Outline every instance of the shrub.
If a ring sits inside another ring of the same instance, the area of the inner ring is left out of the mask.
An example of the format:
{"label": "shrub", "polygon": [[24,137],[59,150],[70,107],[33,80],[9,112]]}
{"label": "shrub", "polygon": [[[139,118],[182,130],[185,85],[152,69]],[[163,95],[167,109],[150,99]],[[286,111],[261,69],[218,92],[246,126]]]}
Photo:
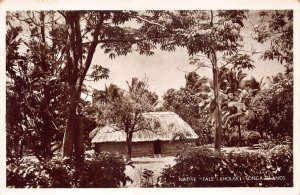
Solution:
{"label": "shrub", "polygon": [[[258,143],[260,139],[260,134],[258,132],[254,131],[242,131],[241,134],[241,138],[242,138],[240,147],[241,146],[251,146]],[[238,133],[236,132],[235,132],[230,135],[229,140],[227,144],[229,146],[237,146],[239,141]]]}
{"label": "shrub", "polygon": [[66,163],[62,163],[58,161],[51,161],[47,163],[43,162],[33,162],[17,164],[13,162],[9,163],[6,168],[7,170],[7,186],[15,188],[36,188],[57,187],[55,188],[64,187],[72,187],[72,176],[74,172],[74,168],[70,165]]}
{"label": "shrub", "polygon": [[246,137],[247,145],[249,146],[253,146],[254,144],[258,144],[261,137],[259,133],[256,131],[248,131],[248,135]]}
{"label": "shrub", "polygon": [[167,167],[163,170],[161,178],[161,187],[220,187],[224,186],[229,187],[274,187],[293,186],[293,174],[292,151],[286,147],[278,147],[271,150],[261,150],[258,152],[234,152],[217,154],[211,149],[202,147],[197,150],[191,151],[180,155],[176,160],[176,165]]}
{"label": "shrub", "polygon": [[120,187],[126,183],[129,178],[125,174],[125,163],[122,157],[106,153],[101,153],[87,159],[82,165],[76,165],[71,162],[64,162],[56,160],[53,160],[49,162],[33,162],[18,164],[10,160],[7,166],[7,186],[14,188],[49,188],[90,187]]}
{"label": "shrub", "polygon": [[[284,176],[285,178],[286,186],[292,186],[293,182],[293,156],[292,151],[290,148],[290,146],[284,145],[279,145],[277,146],[276,146],[270,150],[269,149],[269,153],[271,161],[270,161],[274,176],[280,177],[278,176]],[[276,183],[278,186],[282,186],[282,184],[280,181],[276,181]]]}
{"label": "shrub", "polygon": [[113,155],[109,153],[102,153],[94,155],[92,158],[87,159],[84,165],[78,171],[78,175],[79,177],[78,182],[78,186],[81,187],[91,188],[96,187],[106,188],[111,187],[120,187],[125,185],[127,181],[131,181],[129,177],[125,175],[124,170],[125,172],[125,163],[122,156]]}
{"label": "shrub", "polygon": [[[239,137],[237,132],[235,132],[231,134],[227,145],[230,146],[237,146],[238,145]],[[243,135],[242,138],[243,140]]]}
{"label": "shrub", "polygon": [[176,160],[176,164],[174,166],[165,168],[160,179],[161,179],[162,187],[183,187],[206,186],[210,186],[212,183],[198,179],[199,176],[204,177],[211,178],[209,177],[214,177],[214,166],[220,161],[219,157],[212,149],[205,147],[201,147],[196,150],[191,150],[181,154]]}

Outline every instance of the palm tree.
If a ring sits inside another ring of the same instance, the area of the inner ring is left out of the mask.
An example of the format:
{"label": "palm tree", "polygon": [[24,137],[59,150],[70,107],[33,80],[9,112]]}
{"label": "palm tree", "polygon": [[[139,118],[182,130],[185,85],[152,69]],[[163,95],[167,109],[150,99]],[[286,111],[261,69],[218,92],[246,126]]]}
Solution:
{"label": "palm tree", "polygon": [[115,84],[111,84],[107,87],[105,84],[105,89],[103,90],[94,90],[93,95],[93,102],[97,102],[98,101],[103,104],[110,102],[112,102],[121,98],[124,94],[124,90],[120,88],[116,85]]}
{"label": "palm tree", "polygon": [[220,71],[219,78],[220,84],[220,89],[223,90],[224,93],[229,94],[231,93],[234,96],[238,96],[242,88],[244,79],[247,77],[247,74],[242,72],[241,70],[237,72],[232,69],[222,68]]}
{"label": "palm tree", "polygon": [[266,83],[264,81],[264,77],[263,77],[258,81],[257,79],[252,76],[251,79],[245,80],[243,87],[245,89],[252,95],[250,96],[255,96],[257,93],[263,89]]}
{"label": "palm tree", "polygon": [[185,88],[195,93],[204,92],[206,91],[207,92],[212,90],[212,82],[209,78],[204,76],[205,77],[200,77],[194,70],[193,72],[189,72],[186,76],[185,74],[186,84]]}
{"label": "palm tree", "polygon": [[133,79],[132,77],[130,84],[127,80],[126,82],[128,87],[129,93],[135,93],[140,92],[146,90],[147,84],[146,86],[146,82],[142,81],[141,82],[138,78],[134,77]]}
{"label": "palm tree", "polygon": [[138,102],[142,103],[146,101],[148,104],[149,102],[152,108],[155,107],[158,103],[158,95],[154,92],[148,90],[148,83],[147,85],[148,80],[146,80],[142,81],[137,78],[133,77],[135,78],[132,78],[130,83],[127,81],[126,81],[128,88],[129,95]]}
{"label": "palm tree", "polygon": [[[221,110],[221,114],[222,128],[223,128],[228,130],[236,125],[238,129],[239,141],[239,146],[242,140],[241,131],[241,117],[247,113],[246,106],[248,102],[249,98],[255,95],[264,87],[263,78],[258,82],[253,76],[250,80],[246,80],[247,74],[240,70],[236,73],[235,69],[221,68],[218,75],[220,93],[219,91]],[[199,107],[209,110],[212,113],[209,119],[213,124],[216,120],[216,105],[214,97],[214,94],[211,92],[207,94],[208,98],[199,103]],[[200,78],[197,74],[193,73],[193,74],[186,76],[187,80],[187,86],[192,89],[196,86],[201,86]],[[197,85],[192,85],[193,83],[197,83]]]}
{"label": "palm tree", "polygon": [[241,117],[245,115],[246,111],[246,107],[245,103],[240,101],[241,99],[237,100],[239,101],[228,101],[228,103],[227,104],[223,104],[222,111],[223,116],[222,118],[223,128],[227,129],[228,130],[233,127],[237,125],[238,131],[239,140],[238,145],[240,146],[242,141],[241,130]]}
{"label": "palm tree", "polygon": [[220,88],[223,92],[224,93],[221,102],[222,120],[223,128],[227,129],[227,131],[231,128],[237,125],[238,129],[239,141],[238,145],[241,145],[242,138],[241,135],[241,124],[240,117],[243,116],[246,110],[246,107],[243,100],[244,100],[245,93],[241,93],[243,92],[243,86],[244,80],[247,76],[247,74],[243,73],[241,70],[237,72],[232,69],[223,68],[219,75],[220,79]]}

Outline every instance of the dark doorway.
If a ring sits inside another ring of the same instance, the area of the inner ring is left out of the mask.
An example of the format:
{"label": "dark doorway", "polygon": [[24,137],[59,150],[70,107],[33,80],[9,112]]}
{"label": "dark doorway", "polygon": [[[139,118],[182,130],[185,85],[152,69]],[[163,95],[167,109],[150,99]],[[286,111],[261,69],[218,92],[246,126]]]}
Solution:
{"label": "dark doorway", "polygon": [[154,154],[161,154],[161,142],[158,138],[158,140],[155,140],[154,143]]}

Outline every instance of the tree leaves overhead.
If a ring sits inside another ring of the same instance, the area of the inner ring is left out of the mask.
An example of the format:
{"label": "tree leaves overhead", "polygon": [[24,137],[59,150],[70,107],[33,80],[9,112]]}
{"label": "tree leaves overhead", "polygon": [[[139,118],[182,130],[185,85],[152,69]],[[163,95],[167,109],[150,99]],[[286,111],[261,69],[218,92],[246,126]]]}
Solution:
{"label": "tree leaves overhead", "polygon": [[109,77],[109,69],[107,68],[105,68],[100,65],[93,65],[93,70],[90,76],[92,77],[94,81],[99,81],[101,79],[108,79]]}
{"label": "tree leaves overhead", "polygon": [[249,55],[245,54],[239,54],[234,56],[230,59],[232,66],[233,64],[233,68],[240,70],[248,68],[246,69],[252,69],[256,66],[253,65],[253,61],[254,62]]}
{"label": "tree leaves overhead", "polygon": [[293,70],[293,10],[275,10],[277,11],[260,12],[260,25],[256,26],[254,29],[256,33],[256,40],[261,43],[265,43],[269,41],[270,45],[266,51],[261,55],[262,59],[277,60],[286,67],[286,73],[291,73]]}
{"label": "tree leaves overhead", "polygon": [[[173,11],[162,13],[156,21],[158,23],[162,20],[166,23],[164,32],[163,30],[164,35],[167,39],[169,45],[178,46],[182,46],[187,47],[189,54],[192,55],[199,53],[202,53],[208,56],[211,50],[222,51],[226,50],[230,53],[234,53],[238,48],[240,46],[239,41],[242,41],[242,38],[239,33],[241,28],[243,25],[243,20],[246,18],[245,11],[213,11],[214,20],[213,22],[209,11],[204,11]],[[169,47],[164,47],[167,49]]]}

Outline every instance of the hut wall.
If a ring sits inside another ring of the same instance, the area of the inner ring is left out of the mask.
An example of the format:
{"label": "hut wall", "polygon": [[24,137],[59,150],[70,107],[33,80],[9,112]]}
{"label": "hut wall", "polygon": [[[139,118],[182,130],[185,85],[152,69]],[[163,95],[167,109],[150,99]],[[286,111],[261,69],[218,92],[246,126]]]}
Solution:
{"label": "hut wall", "polygon": [[124,142],[106,142],[104,143],[96,143],[95,146],[95,151],[98,152],[104,151],[112,153],[115,153],[123,155],[123,154],[127,154],[126,143]]}
{"label": "hut wall", "polygon": [[[194,144],[195,140],[190,140],[188,141],[161,141],[161,156],[175,156],[185,148],[189,146],[186,144]],[[132,145],[132,157],[153,157],[154,155],[154,146],[152,141],[149,141],[145,142],[133,142]],[[96,146],[96,151],[105,151],[113,153],[117,153],[122,155],[126,155],[127,153],[126,142],[107,142],[103,143],[98,143],[94,146]]]}
{"label": "hut wall", "polygon": [[153,142],[149,141],[147,142],[133,142],[132,147],[132,157],[144,157],[148,156],[149,157],[153,157]]}
{"label": "hut wall", "polygon": [[[127,149],[126,142],[107,142],[103,143],[98,143],[94,146],[96,146],[96,152],[106,151],[108,152],[115,153],[123,155],[127,155]],[[140,157],[149,156],[153,157],[153,142],[133,142],[132,145],[132,157]]]}
{"label": "hut wall", "polygon": [[195,140],[185,140],[183,141],[163,141],[161,144],[161,155],[164,156],[174,156],[181,152],[188,147],[190,143],[191,145],[195,144]]}

